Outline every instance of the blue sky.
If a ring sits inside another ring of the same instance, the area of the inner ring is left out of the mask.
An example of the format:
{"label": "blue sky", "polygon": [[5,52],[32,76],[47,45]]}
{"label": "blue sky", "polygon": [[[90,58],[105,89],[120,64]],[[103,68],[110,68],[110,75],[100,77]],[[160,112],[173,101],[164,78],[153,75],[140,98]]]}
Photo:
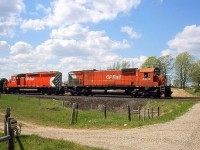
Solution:
{"label": "blue sky", "polygon": [[171,55],[175,57],[182,52],[186,51],[195,56],[196,59],[200,59],[200,14],[198,10],[200,5],[200,1],[196,0],[116,0],[46,0],[37,0],[33,1],[23,0],[0,0],[0,78],[4,77],[8,78],[13,74],[28,72],[45,71],[56,70],[61,71],[64,75],[65,80],[67,77],[67,73],[72,70],[89,69],[104,69],[116,62],[120,62],[124,60],[130,61],[133,67],[138,67],[150,56],[154,56],[159,57],[165,55]]}

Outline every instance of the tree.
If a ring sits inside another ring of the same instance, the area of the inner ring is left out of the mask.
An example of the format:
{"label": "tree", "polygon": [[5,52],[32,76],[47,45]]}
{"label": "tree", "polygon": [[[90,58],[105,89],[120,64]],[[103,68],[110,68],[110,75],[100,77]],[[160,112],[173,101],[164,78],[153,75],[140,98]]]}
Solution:
{"label": "tree", "polygon": [[170,73],[172,71],[174,64],[174,60],[175,62],[174,58],[171,57],[173,56],[167,55],[166,56],[162,56],[158,58],[159,62],[159,65],[161,72],[162,75],[166,75]]}
{"label": "tree", "polygon": [[149,57],[148,57],[146,61],[142,64],[141,68],[155,68],[160,66],[160,62],[155,56],[151,56]]}
{"label": "tree", "polygon": [[200,60],[198,60],[198,61],[193,63],[191,67],[191,79],[199,88],[200,82]]}
{"label": "tree", "polygon": [[178,82],[179,80],[179,84],[181,88],[185,88],[187,82],[189,81],[190,77],[190,71],[193,58],[188,52],[184,52],[180,54],[176,57],[175,61],[175,65],[174,66],[176,76],[175,77]]}
{"label": "tree", "polygon": [[126,68],[130,68],[131,64],[130,65],[130,61],[122,61],[121,63],[119,62],[115,63],[111,66],[106,69],[110,70],[117,70]]}

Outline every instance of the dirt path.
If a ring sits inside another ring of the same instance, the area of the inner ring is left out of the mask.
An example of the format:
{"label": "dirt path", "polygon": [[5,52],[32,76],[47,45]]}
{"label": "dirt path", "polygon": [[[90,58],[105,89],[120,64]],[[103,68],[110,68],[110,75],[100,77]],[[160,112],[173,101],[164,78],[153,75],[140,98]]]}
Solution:
{"label": "dirt path", "polygon": [[184,89],[172,88],[172,93],[173,91],[172,96],[173,97],[195,97],[195,96],[185,91]]}
{"label": "dirt path", "polygon": [[[121,130],[117,129],[99,129],[95,130],[83,129],[67,129],[48,127],[44,127],[35,125],[28,123],[23,122],[24,126],[22,130],[22,134],[36,134],[43,137],[53,138],[58,139],[62,139],[76,142],[82,144],[96,147],[100,147],[108,149],[119,150],[144,150],[142,149],[149,150],[167,150],[171,149],[176,150],[196,150],[200,148],[200,103],[198,103],[188,112],[183,116],[180,117],[173,121],[161,124],[152,125],[139,128],[131,129],[125,129]],[[3,126],[1,123],[0,125],[1,129]]]}

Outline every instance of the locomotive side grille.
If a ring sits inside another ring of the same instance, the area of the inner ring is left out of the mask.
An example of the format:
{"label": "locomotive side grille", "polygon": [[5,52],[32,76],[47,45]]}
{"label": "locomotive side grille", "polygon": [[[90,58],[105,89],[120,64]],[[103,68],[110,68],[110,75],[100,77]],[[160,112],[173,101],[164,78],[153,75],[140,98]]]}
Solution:
{"label": "locomotive side grille", "polygon": [[56,88],[59,88],[60,89],[62,85],[62,73],[61,72],[57,72],[53,81],[54,85],[55,83]]}

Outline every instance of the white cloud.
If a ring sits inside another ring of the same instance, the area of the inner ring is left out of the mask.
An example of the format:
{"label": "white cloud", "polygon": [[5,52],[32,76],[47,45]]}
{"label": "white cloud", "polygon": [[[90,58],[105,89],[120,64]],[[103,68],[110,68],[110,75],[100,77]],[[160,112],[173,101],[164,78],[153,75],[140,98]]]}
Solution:
{"label": "white cloud", "polygon": [[51,59],[56,57],[54,56],[65,57],[83,56],[98,57],[103,57],[112,53],[113,50],[128,48],[129,46],[128,42],[126,40],[120,41],[116,41],[112,40],[107,36],[106,35],[105,31],[90,31],[88,27],[83,27],[79,24],[75,24],[65,28],[63,27],[60,28],[56,30],[54,29],[51,33],[51,39],[45,41],[36,48],[37,52],[43,55],[47,59]]}
{"label": "white cloud", "polygon": [[[109,66],[115,62],[124,59],[114,53],[114,50],[128,48],[129,46],[126,40],[119,41],[115,41],[111,39],[107,36],[105,31],[90,31],[88,27],[83,27],[80,25],[76,24],[64,28],[62,27],[56,30],[54,29],[50,35],[52,37],[34,48],[29,44],[25,42],[21,41],[16,43],[10,47],[10,54],[7,58],[1,59],[2,64],[10,68],[14,68],[15,72],[11,69],[5,74],[12,73],[16,73],[36,71],[42,71],[57,70],[66,73],[72,70],[87,69],[105,69]],[[9,45],[4,40],[1,45]],[[9,61],[9,65],[5,64]],[[0,68],[1,72],[4,68]]]}
{"label": "white cloud", "polygon": [[68,39],[66,38],[71,39],[81,39],[85,38],[88,32],[89,32],[89,28],[88,27],[84,28],[79,24],[75,24],[67,27],[61,27],[58,29],[53,29],[50,36],[52,37],[50,38]]}
{"label": "white cloud", "polygon": [[171,49],[174,49],[179,51],[180,52],[187,51],[195,53],[196,52],[200,52],[200,26],[192,25],[190,26],[186,26],[181,33],[178,33],[174,39],[169,41],[168,44]]}
{"label": "white cloud", "polygon": [[132,27],[127,26],[123,26],[122,28],[121,26],[121,32],[123,32],[128,34],[130,38],[135,39],[141,38],[141,35],[134,31]]}
{"label": "white cloud", "polygon": [[[110,20],[115,18],[121,13],[127,13],[133,8],[135,8],[140,4],[141,0],[116,0],[118,1],[112,0],[82,0],[84,1],[76,0],[55,0],[50,4],[50,8],[49,9],[48,7],[46,12],[50,13],[42,18],[25,20],[24,20],[20,27],[24,30],[30,29],[39,30],[45,29],[45,27],[53,27],[63,25],[69,25],[79,23],[97,23],[103,20]],[[39,5],[38,7],[43,9],[46,10],[42,5]]]}
{"label": "white cloud", "polygon": [[20,20],[19,15],[20,17],[21,12],[25,9],[25,4],[24,6],[23,0],[7,0],[5,1],[1,0],[0,3],[0,36],[10,36],[10,37],[14,36],[15,32],[15,28],[14,27],[18,25]]}
{"label": "white cloud", "polygon": [[140,68],[143,63],[145,62],[148,57],[146,56],[142,56],[134,58],[133,59],[132,61],[135,67]]}
{"label": "white cloud", "polygon": [[20,41],[20,42],[15,43],[11,48],[11,52],[10,53],[15,55],[16,54],[23,54],[30,53],[32,50],[32,46],[29,44],[25,42]]}
{"label": "white cloud", "polygon": [[0,16],[3,17],[18,16],[25,8],[25,4],[24,6],[23,0],[5,0],[7,1],[1,0],[0,3]]}
{"label": "white cloud", "polygon": [[193,55],[194,55],[200,58],[200,26],[194,25],[190,25],[192,26],[186,26],[183,30],[183,31],[177,34],[174,39],[170,40],[168,43],[168,45],[169,49],[161,51],[161,55],[167,54],[171,54],[175,56],[178,55],[178,54],[186,51]]}
{"label": "white cloud", "polygon": [[37,12],[38,10],[42,10],[45,14],[49,14],[51,11],[51,9],[50,8],[46,8],[41,4],[37,4],[36,8]]}
{"label": "white cloud", "polygon": [[176,55],[175,51],[174,51],[170,49],[166,49],[162,51],[161,52],[161,56],[165,56],[170,55],[175,57]]}
{"label": "white cloud", "polygon": [[11,48],[10,47],[6,41],[0,41],[0,51],[7,51]]}
{"label": "white cloud", "polygon": [[31,19],[27,20],[23,20],[21,23],[21,28],[24,29],[31,28],[35,30],[41,30],[45,29],[45,22],[44,21],[39,19],[35,19],[34,21]]}

